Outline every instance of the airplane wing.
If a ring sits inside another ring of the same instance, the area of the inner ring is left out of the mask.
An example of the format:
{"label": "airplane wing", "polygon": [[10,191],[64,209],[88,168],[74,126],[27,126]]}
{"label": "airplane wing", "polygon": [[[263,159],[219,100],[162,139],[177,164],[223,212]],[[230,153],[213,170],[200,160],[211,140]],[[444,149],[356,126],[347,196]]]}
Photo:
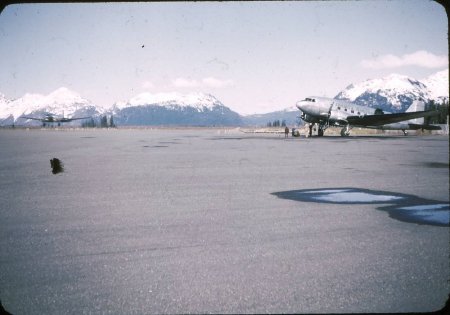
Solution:
{"label": "airplane wing", "polygon": [[46,119],[33,117],[20,116],[19,118],[28,119],[42,121],[43,121]]}
{"label": "airplane wing", "polygon": [[57,122],[69,122],[74,120],[78,120],[92,118],[90,117],[78,117],[76,118],[55,118],[54,121]]}
{"label": "airplane wing", "polygon": [[88,117],[84,117],[70,118],[70,120],[74,120],[87,119],[92,117],[90,116]]}
{"label": "airplane wing", "polygon": [[403,113],[383,114],[369,115],[359,116],[348,116],[346,119],[349,125],[365,126],[379,126],[392,123],[395,123],[407,120],[424,117],[429,117],[439,115],[438,111],[419,111],[417,112],[407,112]]}
{"label": "airplane wing", "polygon": [[410,123],[408,124],[410,129],[415,130],[421,129],[428,130],[441,130],[443,129],[439,126],[435,125],[431,125],[415,124]]}

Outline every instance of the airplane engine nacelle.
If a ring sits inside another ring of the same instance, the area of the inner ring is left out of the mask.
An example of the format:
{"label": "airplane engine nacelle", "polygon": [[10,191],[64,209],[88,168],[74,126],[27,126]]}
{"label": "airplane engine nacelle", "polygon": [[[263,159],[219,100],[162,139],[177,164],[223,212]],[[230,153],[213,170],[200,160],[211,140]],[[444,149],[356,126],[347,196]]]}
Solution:
{"label": "airplane engine nacelle", "polygon": [[306,122],[310,123],[314,122],[314,118],[309,115],[302,112],[301,119],[305,121]]}

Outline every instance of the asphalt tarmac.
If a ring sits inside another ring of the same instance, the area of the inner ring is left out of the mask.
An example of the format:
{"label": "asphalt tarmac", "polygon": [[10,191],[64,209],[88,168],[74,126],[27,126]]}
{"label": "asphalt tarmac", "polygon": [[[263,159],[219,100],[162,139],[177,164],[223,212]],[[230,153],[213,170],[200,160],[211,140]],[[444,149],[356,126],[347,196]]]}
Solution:
{"label": "asphalt tarmac", "polygon": [[[97,314],[278,313],[427,312],[442,309],[450,291],[448,204],[449,200],[449,140],[447,136],[380,136],[287,138],[283,135],[243,133],[236,129],[197,129],[63,130],[0,130],[0,299],[5,309],[13,314]],[[54,172],[49,161],[60,162],[60,172]]]}

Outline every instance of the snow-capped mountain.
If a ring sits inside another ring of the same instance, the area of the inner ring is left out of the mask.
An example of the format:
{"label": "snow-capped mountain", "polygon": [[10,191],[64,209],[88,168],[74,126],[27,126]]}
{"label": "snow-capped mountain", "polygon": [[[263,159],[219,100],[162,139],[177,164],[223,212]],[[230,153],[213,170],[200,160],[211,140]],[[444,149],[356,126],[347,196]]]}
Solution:
{"label": "snow-capped mountain", "polygon": [[20,118],[19,116],[42,117],[46,114],[50,113],[56,116],[62,117],[66,117],[91,116],[100,114],[101,110],[94,105],[89,100],[82,98],[79,94],[64,87],[62,87],[47,95],[35,94],[26,93],[22,98],[14,100],[7,100],[4,96],[0,98],[0,125],[16,123],[18,119],[22,120],[24,124],[39,124],[39,122]]}
{"label": "snow-capped mountain", "polygon": [[348,100],[355,103],[372,107],[377,107],[387,111],[396,112],[405,111],[411,104],[415,100],[421,100],[427,102],[431,100],[439,101],[448,100],[448,70],[444,70],[432,75],[421,81],[402,75],[396,74],[392,74],[380,79],[370,79],[357,84],[351,84],[334,98],[339,99]]}
{"label": "snow-capped mountain", "polygon": [[448,101],[449,95],[449,72],[447,68],[446,70],[440,71],[427,77],[421,80],[426,86],[428,88],[430,100],[431,99],[435,100],[441,103],[444,99]]}
{"label": "snow-capped mountain", "polygon": [[155,94],[143,93],[134,97],[127,101],[118,102],[113,105],[112,110],[116,123],[124,125],[202,125],[206,126],[217,125],[238,125],[241,121],[239,114],[232,111],[213,96],[209,94],[199,93],[184,94],[176,93],[159,93]]}
{"label": "snow-capped mountain", "polygon": [[121,110],[125,108],[140,106],[157,105],[169,108],[186,107],[192,107],[197,109],[198,111],[211,110],[216,106],[223,106],[223,104],[213,96],[209,94],[197,93],[184,94],[173,92],[175,93],[159,93],[153,94],[146,92],[147,93],[142,93],[134,97],[127,101],[118,102],[113,105],[113,108]]}

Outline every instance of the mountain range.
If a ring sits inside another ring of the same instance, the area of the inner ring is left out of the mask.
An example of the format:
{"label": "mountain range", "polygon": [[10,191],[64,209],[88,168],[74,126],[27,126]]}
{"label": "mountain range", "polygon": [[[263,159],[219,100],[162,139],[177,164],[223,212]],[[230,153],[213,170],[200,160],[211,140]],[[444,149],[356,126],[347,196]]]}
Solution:
{"label": "mountain range", "polygon": [[177,93],[160,93],[156,94],[142,93],[127,101],[115,103],[109,113],[114,116],[116,123],[124,125],[173,125],[196,126],[235,126],[241,124],[241,120],[240,115],[222,104],[219,100],[210,94],[198,93],[183,94]]}
{"label": "mountain range", "polygon": [[[33,94],[26,94],[17,100],[10,100],[4,95],[0,93],[0,126],[17,124],[24,125],[40,125],[39,121],[18,118],[23,115],[34,117],[42,117],[48,113],[59,116],[70,117],[80,117],[91,116],[96,119],[102,116],[113,116],[116,125],[155,125],[214,126],[240,126],[245,125],[260,126],[276,120],[285,121],[289,126],[298,124],[299,111],[294,105],[284,110],[261,114],[242,116],[228,108],[212,95],[201,93],[182,94],[178,93],[142,93],[126,101],[115,102],[109,109],[97,106],[77,93],[66,88],[62,87],[47,95]],[[417,80],[403,75],[392,74],[380,79],[371,79],[355,84],[351,84],[335,96],[336,99],[342,99],[391,112],[400,112],[406,110],[414,100],[422,100],[426,102],[433,100],[438,103],[448,102],[449,94],[449,83],[448,68],[421,80]],[[80,125],[80,121],[75,121],[68,124]]]}
{"label": "mountain range", "polygon": [[[66,88],[62,87],[46,96],[38,94],[27,94],[23,97],[16,100],[8,100],[4,95],[0,94],[0,126],[16,124],[40,126],[39,121],[20,118],[20,116],[35,117],[42,117],[49,113],[61,117],[81,117],[92,116],[95,120],[102,116],[113,116],[116,125],[167,125],[202,126],[236,126],[242,124],[241,116],[224,105],[212,95],[200,93],[181,94],[177,93],[160,93],[156,94],[142,93],[127,101],[116,102],[111,108],[96,106],[88,100],[83,98],[78,94]],[[80,125],[80,121],[72,121],[68,125]]]}
{"label": "mountain range", "polygon": [[425,102],[432,100],[438,103],[448,102],[449,94],[449,80],[448,69],[438,72],[420,81],[403,75],[396,74],[392,74],[380,79],[370,79],[357,84],[352,84],[335,96],[335,99],[347,100],[362,105],[379,108],[385,111],[394,112],[403,112],[411,105],[414,100],[421,100]]}

